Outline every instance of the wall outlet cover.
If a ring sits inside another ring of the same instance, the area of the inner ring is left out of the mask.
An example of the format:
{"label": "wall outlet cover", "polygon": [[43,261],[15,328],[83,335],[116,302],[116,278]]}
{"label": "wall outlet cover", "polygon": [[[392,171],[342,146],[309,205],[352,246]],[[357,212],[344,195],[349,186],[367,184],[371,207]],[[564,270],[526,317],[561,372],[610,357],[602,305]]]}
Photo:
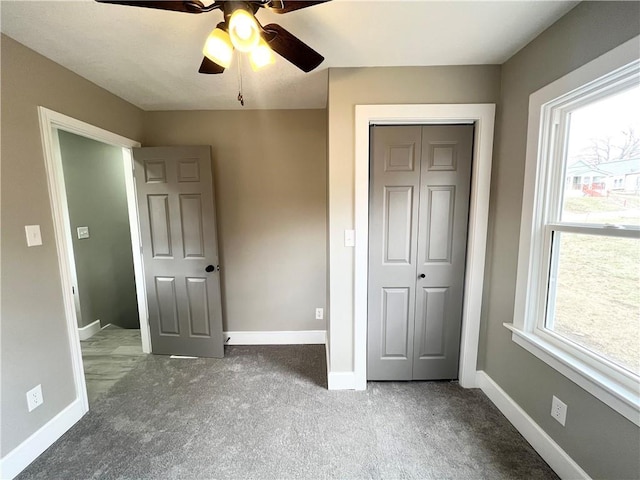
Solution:
{"label": "wall outlet cover", "polygon": [[30,412],[36,408],[44,403],[43,398],[41,384],[40,384],[35,387],[26,393],[28,410]]}
{"label": "wall outlet cover", "polygon": [[89,231],[89,227],[87,226],[80,226],[78,227],[77,228],[77,238],[80,239],[85,239],[90,237]]}
{"label": "wall outlet cover", "polygon": [[315,313],[315,318],[319,320],[322,320],[323,318],[323,308],[316,308]]}
{"label": "wall outlet cover", "polygon": [[567,409],[567,405],[555,396],[553,396],[552,401],[551,416],[557,420],[564,427],[566,422]]}

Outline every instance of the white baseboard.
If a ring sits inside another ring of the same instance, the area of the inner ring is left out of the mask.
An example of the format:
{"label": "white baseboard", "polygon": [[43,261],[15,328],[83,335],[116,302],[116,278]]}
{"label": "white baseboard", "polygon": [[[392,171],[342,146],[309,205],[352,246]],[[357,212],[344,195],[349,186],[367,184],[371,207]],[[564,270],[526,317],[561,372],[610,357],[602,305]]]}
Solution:
{"label": "white baseboard", "polygon": [[586,472],[526,413],[496,382],[483,371],[477,371],[476,380],[478,386],[550,466],[562,479],[590,479]]}
{"label": "white baseboard", "polygon": [[237,331],[223,332],[226,345],[281,345],[304,344],[326,344],[326,330],[308,330],[306,331]]}
{"label": "white baseboard", "polygon": [[356,390],[355,372],[328,372],[328,390]]}
{"label": "white baseboard", "polygon": [[[326,355],[327,380],[328,390],[356,390],[356,379],[355,372],[331,372],[331,367],[328,341],[325,349]],[[366,381],[365,383],[365,390],[366,388]]]}
{"label": "white baseboard", "polygon": [[327,387],[329,390],[329,375],[331,371],[330,360],[330,343],[328,339],[328,337],[325,346],[326,362],[327,382]]}
{"label": "white baseboard", "polygon": [[78,327],[79,336],[81,341],[88,339],[101,330],[100,321],[101,320],[97,320],[83,327]]}
{"label": "white baseboard", "polygon": [[14,478],[77,422],[84,414],[81,400],[77,399],[59,413],[51,420],[24,441],[0,460],[0,478],[4,480],[9,480]]}

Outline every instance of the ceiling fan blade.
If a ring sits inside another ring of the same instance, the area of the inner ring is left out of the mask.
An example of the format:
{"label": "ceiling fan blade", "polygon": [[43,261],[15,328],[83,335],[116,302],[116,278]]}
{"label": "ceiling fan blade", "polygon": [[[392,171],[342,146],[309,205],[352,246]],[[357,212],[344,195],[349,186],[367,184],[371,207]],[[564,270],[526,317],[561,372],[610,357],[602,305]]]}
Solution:
{"label": "ceiling fan blade", "polygon": [[219,9],[219,5],[215,4],[208,7],[198,0],[174,1],[175,0],[157,1],[129,0],[95,0],[99,3],[114,4],[129,6],[142,7],[189,13],[201,13],[213,10],[212,6]]}
{"label": "ceiling fan blade", "polygon": [[324,59],[324,57],[279,25],[275,24],[269,24],[264,27],[264,38],[273,50],[287,60],[305,72],[309,72],[317,67]]}
{"label": "ceiling fan blade", "polygon": [[208,58],[204,57],[200,67],[198,71],[203,74],[219,74],[224,72],[225,68],[219,65]]}
{"label": "ceiling fan blade", "polygon": [[274,0],[267,5],[267,7],[269,10],[277,14],[282,14],[301,9],[313,6],[318,4],[325,3],[330,0],[302,1],[304,0]]}

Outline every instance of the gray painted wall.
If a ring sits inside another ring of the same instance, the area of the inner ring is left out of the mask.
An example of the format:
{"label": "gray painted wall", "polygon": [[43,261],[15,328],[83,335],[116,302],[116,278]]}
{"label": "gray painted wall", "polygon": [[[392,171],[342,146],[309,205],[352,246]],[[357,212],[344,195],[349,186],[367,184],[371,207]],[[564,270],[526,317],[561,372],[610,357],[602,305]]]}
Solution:
{"label": "gray painted wall", "polygon": [[[1,114],[2,118],[1,141],[1,287],[0,410],[0,455],[4,456],[59,413],[75,399],[75,394],[60,279],[38,119],[37,105],[40,105],[134,139],[141,139],[143,113],[139,109],[7,37],[2,35],[0,45]],[[30,248],[26,246],[24,225],[40,224],[44,245]],[[44,404],[28,414],[25,393],[38,384],[42,384]]]}
{"label": "gray painted wall", "polygon": [[[122,149],[64,131],[59,131],[59,138],[67,198],[82,317],[78,320],[80,328],[99,319],[102,327],[110,323],[125,328],[139,328],[139,322],[127,200]],[[91,237],[85,239],[77,239],[77,226],[88,226]]]}
{"label": "gray painted wall", "polygon": [[[490,231],[483,307],[479,365],[593,478],[640,478],[640,433],[638,428],[582,389],[512,342],[510,333],[502,324],[513,320],[514,301],[526,142],[529,95],[535,91],[640,33],[640,2],[584,2],[579,5],[503,65],[501,99],[498,110],[490,208]],[[551,397],[555,394],[568,405],[567,423],[564,428],[550,417]]]}
{"label": "gray painted wall", "polygon": [[355,105],[362,104],[492,103],[499,101],[500,81],[500,66],[485,65],[479,66],[408,67],[372,68],[330,68],[328,108],[329,115],[328,158],[329,208],[329,265],[330,279],[329,300],[331,335],[330,344],[330,369],[335,372],[353,371],[353,303],[354,263],[353,248],[344,246],[344,229],[354,229],[354,131]]}
{"label": "gray painted wall", "polygon": [[325,320],[315,320],[315,307],[325,307],[326,285],[326,110],[290,110],[268,111],[231,111],[146,112],[144,146],[179,145],[212,145],[212,155],[220,253],[222,300],[225,331],[325,330]]}

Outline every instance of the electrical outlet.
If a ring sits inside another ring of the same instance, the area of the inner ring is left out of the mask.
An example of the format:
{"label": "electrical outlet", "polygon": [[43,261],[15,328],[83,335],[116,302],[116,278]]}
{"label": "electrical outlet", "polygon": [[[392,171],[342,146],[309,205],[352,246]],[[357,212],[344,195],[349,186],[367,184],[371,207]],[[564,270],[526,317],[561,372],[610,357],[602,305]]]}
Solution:
{"label": "electrical outlet", "polygon": [[81,227],[77,227],[77,238],[80,239],[85,239],[90,238],[89,230],[89,226],[79,226]]}
{"label": "electrical outlet", "polygon": [[319,320],[323,319],[323,308],[316,308],[315,313],[315,318]]}
{"label": "electrical outlet", "polygon": [[36,408],[44,403],[41,385],[40,384],[35,387],[26,393],[28,409],[29,413]]}
{"label": "electrical outlet", "polygon": [[562,426],[565,426],[567,411],[567,405],[555,396],[553,396],[552,401],[551,416],[557,420]]}

